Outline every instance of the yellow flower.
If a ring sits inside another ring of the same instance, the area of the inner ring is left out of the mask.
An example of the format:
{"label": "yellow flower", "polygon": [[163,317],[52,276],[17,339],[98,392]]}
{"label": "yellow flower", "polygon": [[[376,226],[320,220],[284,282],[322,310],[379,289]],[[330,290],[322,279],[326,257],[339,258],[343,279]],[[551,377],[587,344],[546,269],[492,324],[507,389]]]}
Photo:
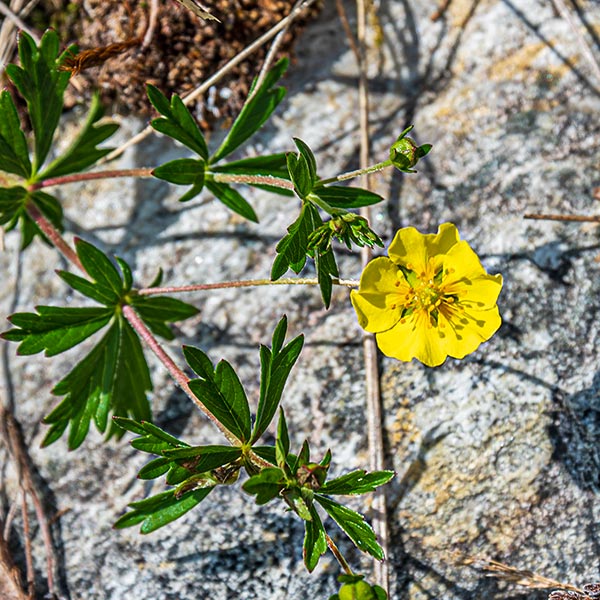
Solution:
{"label": "yellow flower", "polygon": [[388,250],[389,258],[381,257],[373,259],[362,273],[359,290],[351,292],[351,299],[362,328],[376,334],[377,345],[385,355],[406,361],[416,358],[428,366],[437,366],[443,363],[447,356],[461,358],[476,350],[481,343],[489,339],[500,328],[501,321],[496,302],[502,286],[502,275],[487,275],[475,253],[465,241],[461,241],[455,225],[446,222],[440,226],[437,234],[422,234],[410,226],[398,231]]}

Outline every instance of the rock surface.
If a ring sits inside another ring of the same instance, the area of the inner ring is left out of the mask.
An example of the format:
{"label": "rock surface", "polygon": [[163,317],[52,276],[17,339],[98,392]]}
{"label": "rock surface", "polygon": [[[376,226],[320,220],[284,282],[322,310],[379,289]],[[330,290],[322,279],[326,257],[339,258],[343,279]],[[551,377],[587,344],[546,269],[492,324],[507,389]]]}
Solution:
{"label": "rock surface", "polygon": [[[578,586],[600,580],[600,372],[597,359],[600,349],[600,248],[597,225],[524,220],[525,212],[595,214],[600,183],[600,85],[568,23],[543,1],[454,0],[435,22],[432,4],[405,0],[381,4],[382,43],[370,62],[373,159],[384,159],[390,144],[407,124],[414,123],[416,140],[435,147],[413,176],[387,171],[374,179],[375,189],[389,200],[374,210],[374,227],[389,241],[398,227],[410,225],[433,232],[441,222],[452,221],[479,254],[489,272],[502,273],[505,283],[500,302],[504,325],[493,339],[463,361],[450,359],[439,369],[381,359],[387,460],[398,476],[389,486],[391,597],[398,600],[543,600],[549,592],[505,584],[457,563],[457,555],[485,556]],[[14,356],[14,346],[2,345],[11,376],[2,383],[31,444],[33,459],[49,491],[47,503],[62,514],[54,526],[61,596],[73,599],[239,599],[326,598],[334,591],[338,565],[327,555],[313,575],[302,566],[302,525],[278,504],[259,508],[235,486],[219,490],[184,518],[144,538],[134,529],[114,531],[112,525],[128,503],[162,489],[134,478],[147,459],[123,441],[104,443],[94,431],[78,451],[69,453],[63,440],[42,451],[38,447],[46,429],[39,421],[56,402],[49,390],[79,358],[78,351],[66,353],[64,360]],[[199,316],[180,325],[178,342],[201,346],[215,361],[223,357],[236,366],[251,398],[258,397],[258,344],[267,342],[280,314],[287,313],[291,335],[304,331],[307,343],[283,398],[294,445],[307,437],[320,453],[331,447],[335,471],[366,467],[368,460],[364,406],[364,371],[359,329],[345,290],[335,290],[331,310],[324,311],[317,290],[298,286],[198,293],[186,299],[202,309]],[[244,192],[260,216],[260,225],[248,224],[214,201],[176,204],[178,190],[160,181],[119,181],[67,186],[61,191],[70,231],[131,262],[138,282],[148,283],[161,266],[170,285],[268,276],[276,244],[297,210],[296,202],[254,191]],[[302,137],[315,151],[325,177],[358,166],[357,69],[340,26],[330,7],[306,30],[286,80],[288,95],[274,118],[245,150],[248,155],[292,149],[292,136]],[[66,267],[55,253],[37,242],[17,260],[18,236],[12,233],[0,258],[4,284],[0,290],[0,314],[29,310],[36,304],[79,304],[52,270]],[[173,385],[153,357],[148,357],[153,370],[152,404],[158,425],[191,443],[220,442],[220,437]],[[125,153],[118,168],[158,164],[183,154],[166,140],[155,138]],[[600,4],[581,1],[577,24],[599,57]],[[19,496],[14,468],[2,448],[2,501],[7,505]],[[359,277],[359,256],[340,252],[342,277]],[[370,567],[340,536],[335,537],[357,567]],[[34,552],[40,577],[43,569],[43,541],[36,531]],[[124,122],[119,137],[124,140],[142,124],[132,119]],[[168,347],[182,361],[177,343]]]}

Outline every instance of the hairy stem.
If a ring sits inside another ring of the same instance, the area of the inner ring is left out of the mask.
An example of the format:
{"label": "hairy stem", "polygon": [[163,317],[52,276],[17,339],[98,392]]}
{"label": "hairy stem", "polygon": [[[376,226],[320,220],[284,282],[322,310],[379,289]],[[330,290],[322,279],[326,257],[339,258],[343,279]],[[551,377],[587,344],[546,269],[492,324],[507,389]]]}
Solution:
{"label": "hairy stem", "polygon": [[[278,280],[264,279],[242,280],[216,283],[196,284],[181,286],[144,288],[138,291],[138,295],[153,295],[212,290],[219,289],[266,286],[273,285],[319,285],[318,278],[284,278]],[[360,281],[352,280],[348,280],[332,279],[333,284],[353,288],[358,287]]]}
{"label": "hairy stem", "polygon": [[261,175],[229,174],[225,173],[206,173],[210,175],[214,181],[228,183],[240,183],[252,185],[267,185],[289,190],[294,190],[294,185],[291,181],[273,176]]}
{"label": "hairy stem", "polygon": [[370,166],[365,167],[352,171],[344,173],[332,178],[321,180],[319,181],[319,185],[324,185],[340,181],[348,180],[357,177],[380,171],[392,165],[392,161],[388,159],[388,160],[380,162]]}
{"label": "hairy stem", "polygon": [[32,191],[43,188],[77,182],[101,179],[107,179],[123,177],[152,177],[153,168],[145,167],[140,168],[109,170],[74,174],[50,178],[33,184],[28,188]]}
{"label": "hairy stem", "polygon": [[26,207],[27,213],[51,242],[61,253],[67,260],[79,268],[81,271],[85,271],[75,251],[64,239],[60,233],[55,227],[40,211],[35,204],[29,202]]}
{"label": "hairy stem", "polygon": [[224,435],[232,445],[238,446],[240,441],[225,427],[219,421],[193,393],[189,385],[189,379],[185,373],[180,369],[166,352],[131,306],[125,305],[122,309],[124,316],[132,327],[167,369],[170,375],[186,394],[207,417],[207,418],[213,422]]}

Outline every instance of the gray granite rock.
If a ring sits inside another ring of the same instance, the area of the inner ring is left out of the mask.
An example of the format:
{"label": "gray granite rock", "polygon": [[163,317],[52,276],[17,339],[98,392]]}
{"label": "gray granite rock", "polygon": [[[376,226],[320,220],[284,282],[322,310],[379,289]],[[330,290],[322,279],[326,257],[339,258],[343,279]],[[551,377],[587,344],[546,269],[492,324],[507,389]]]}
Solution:
{"label": "gray granite rock", "polygon": [[[384,41],[371,60],[373,155],[379,161],[405,125],[414,122],[417,141],[435,146],[414,176],[385,171],[374,184],[389,201],[374,210],[374,225],[388,240],[401,225],[434,232],[440,222],[452,221],[481,256],[487,270],[505,277],[500,303],[504,323],[498,335],[469,357],[433,368],[381,359],[387,459],[399,476],[387,487],[391,534],[391,597],[400,600],[546,599],[548,592],[508,586],[457,563],[457,555],[486,556],[578,586],[600,579],[598,490],[600,486],[599,249],[597,226],[523,220],[525,212],[596,213],[594,189],[600,186],[600,85],[582,55],[579,42],[548,1],[454,0],[439,20],[431,21],[434,5],[400,0],[379,7]],[[302,525],[276,504],[260,509],[235,486],[215,491],[196,511],[145,538],[134,529],[114,532],[112,525],[128,503],[160,490],[160,485],[136,481],[135,474],[147,459],[123,441],[104,443],[94,431],[78,451],[69,453],[63,440],[44,450],[37,448],[45,432],[39,421],[55,402],[49,389],[83,355],[81,350],[66,352],[64,360],[14,356],[14,346],[2,347],[12,375],[3,390],[12,397],[53,510],[65,511],[55,525],[62,597],[74,599],[238,599],[327,598],[334,590],[338,567],[327,555],[313,575],[302,568]],[[281,314],[288,314],[290,334],[306,333],[306,346],[283,398],[294,445],[309,437],[318,453],[332,448],[335,472],[368,465],[361,337],[346,291],[336,289],[330,310],[324,311],[316,289],[279,287],[198,293],[186,298],[201,308],[200,316],[180,324],[178,341],[168,346],[181,362],[180,342],[201,346],[215,361],[223,357],[235,365],[254,402],[258,392],[258,344],[267,342]],[[297,210],[297,202],[254,191],[245,192],[261,219],[259,226],[245,222],[208,198],[180,206],[175,188],[159,181],[122,181],[76,184],[61,191],[70,231],[131,262],[138,282],[148,283],[161,266],[170,285],[268,276],[276,244]],[[322,175],[357,167],[357,76],[353,57],[330,6],[305,33],[286,80],[289,92],[275,118],[245,150],[248,155],[292,149],[292,136],[302,137],[316,151]],[[1,315],[41,304],[81,305],[52,271],[66,266],[51,250],[37,242],[17,261],[18,235],[8,234],[0,262],[5,284],[0,289]],[[219,443],[220,437],[170,381],[151,355],[154,389],[151,401],[158,425],[192,443]],[[153,138],[121,157],[119,168],[156,164],[185,154],[164,139]],[[586,24],[578,22],[599,57],[600,4],[580,1]],[[2,448],[2,494],[5,504],[17,497],[15,474]],[[341,252],[342,277],[360,275],[359,257]],[[357,566],[370,567],[339,535],[340,544]],[[119,134],[122,141],[142,125],[128,118]],[[35,533],[36,566],[42,569],[43,545]]]}

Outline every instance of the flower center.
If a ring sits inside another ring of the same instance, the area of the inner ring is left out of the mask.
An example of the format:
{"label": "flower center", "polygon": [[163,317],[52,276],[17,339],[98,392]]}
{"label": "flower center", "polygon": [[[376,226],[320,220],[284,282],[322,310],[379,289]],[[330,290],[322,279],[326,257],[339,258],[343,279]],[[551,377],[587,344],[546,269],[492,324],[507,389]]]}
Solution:
{"label": "flower center", "polygon": [[[402,306],[401,317],[401,322],[405,322],[406,318],[416,313],[426,317],[430,328],[442,324],[438,322],[439,312],[449,305],[454,304],[457,300],[455,296],[444,292],[444,277],[449,274],[449,270],[444,271],[443,267],[435,268],[430,260],[425,272],[417,273],[410,264],[398,266],[408,284],[408,289],[404,288],[399,295],[398,304]],[[400,279],[396,283],[397,288],[403,284]]]}

